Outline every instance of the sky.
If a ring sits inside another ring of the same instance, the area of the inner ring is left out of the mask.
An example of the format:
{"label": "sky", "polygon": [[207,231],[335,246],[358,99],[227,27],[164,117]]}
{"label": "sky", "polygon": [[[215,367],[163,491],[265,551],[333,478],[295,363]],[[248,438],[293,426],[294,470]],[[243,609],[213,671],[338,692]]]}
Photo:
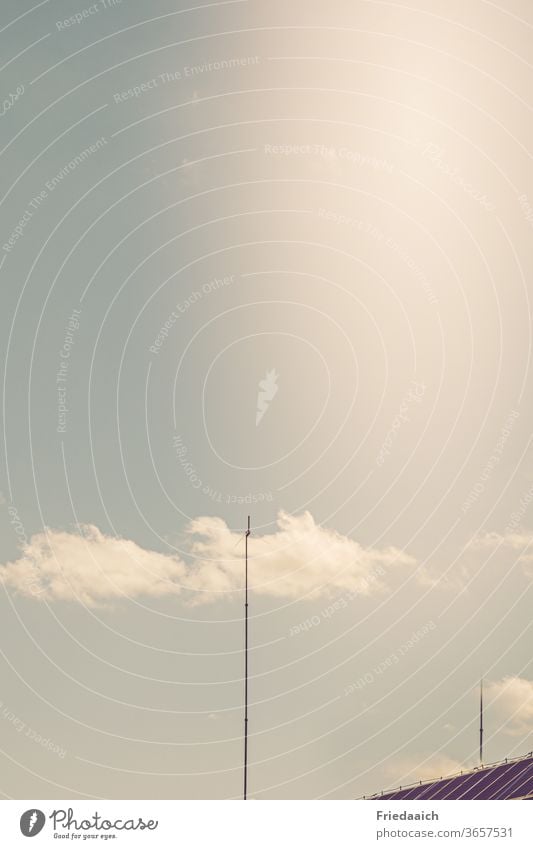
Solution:
{"label": "sky", "polygon": [[335,799],[360,797],[413,780],[436,777],[478,764],[479,682],[485,680],[485,762],[518,756],[533,749],[532,581],[533,485],[531,338],[533,175],[530,149],[533,15],[526,0],[442,2],[232,0],[212,3],[3,0],[1,12],[0,336],[2,347],[2,442],[0,466],[0,793],[2,798],[238,799],[242,793],[244,531],[250,514],[250,687],[249,796],[258,799]]}

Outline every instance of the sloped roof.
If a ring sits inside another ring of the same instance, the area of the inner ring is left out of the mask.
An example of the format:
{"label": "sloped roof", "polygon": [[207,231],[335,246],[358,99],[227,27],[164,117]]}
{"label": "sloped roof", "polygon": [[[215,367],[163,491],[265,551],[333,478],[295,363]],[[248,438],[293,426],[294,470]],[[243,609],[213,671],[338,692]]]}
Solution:
{"label": "sloped roof", "polygon": [[374,800],[388,799],[393,800],[425,799],[430,800],[462,799],[466,800],[515,799],[533,799],[533,751],[525,756],[481,767],[445,778],[415,784],[376,794],[367,798]]}

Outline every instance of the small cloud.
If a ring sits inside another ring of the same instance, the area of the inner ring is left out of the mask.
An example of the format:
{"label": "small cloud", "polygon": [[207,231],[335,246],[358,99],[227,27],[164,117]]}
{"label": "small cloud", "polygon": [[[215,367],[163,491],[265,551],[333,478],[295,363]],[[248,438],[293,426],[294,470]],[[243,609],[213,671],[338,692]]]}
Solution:
{"label": "small cloud", "polygon": [[498,548],[503,546],[512,548],[514,550],[521,550],[533,544],[533,534],[529,532],[513,531],[502,534],[495,532],[491,532],[474,538],[471,544],[472,548],[477,550]]}
{"label": "small cloud", "polygon": [[489,700],[494,700],[494,704],[490,708],[499,718],[506,733],[515,736],[520,736],[533,732],[533,681],[514,676],[508,676],[496,682],[489,682],[486,686],[486,694]]}
{"label": "small cloud", "polygon": [[473,539],[470,547],[475,550],[501,550],[510,549],[518,554],[517,561],[523,565],[523,570],[527,577],[533,579],[533,532],[527,530],[515,529],[511,530],[507,530],[502,534],[495,532],[491,532]]}
{"label": "small cloud", "polygon": [[385,769],[394,786],[406,785],[422,781],[438,780],[467,770],[473,766],[462,763],[444,754],[437,754],[413,756],[392,761]]}

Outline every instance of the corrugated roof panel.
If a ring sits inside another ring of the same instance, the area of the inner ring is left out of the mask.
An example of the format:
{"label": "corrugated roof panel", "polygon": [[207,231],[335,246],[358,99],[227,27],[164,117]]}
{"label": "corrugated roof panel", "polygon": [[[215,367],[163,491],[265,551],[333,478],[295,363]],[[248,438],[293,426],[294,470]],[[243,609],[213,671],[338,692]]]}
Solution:
{"label": "corrugated roof panel", "polygon": [[373,800],[382,799],[452,800],[459,799],[471,800],[512,799],[522,798],[533,794],[533,752],[525,757],[481,768],[454,776],[397,789],[368,797]]}

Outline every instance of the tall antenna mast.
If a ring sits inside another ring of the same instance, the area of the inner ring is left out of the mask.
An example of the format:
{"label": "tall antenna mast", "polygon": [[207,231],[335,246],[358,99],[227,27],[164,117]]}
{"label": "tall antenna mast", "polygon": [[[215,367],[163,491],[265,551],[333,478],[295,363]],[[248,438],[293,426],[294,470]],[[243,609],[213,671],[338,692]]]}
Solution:
{"label": "tall antenna mast", "polygon": [[248,538],[250,535],[250,516],[248,516],[247,529],[245,536],[245,694],[244,717],[244,791],[243,796],[245,801],[247,798],[247,776],[248,754]]}
{"label": "tall antenna mast", "polygon": [[479,750],[480,764],[483,765],[483,679],[481,679],[480,684],[480,718],[479,741]]}

